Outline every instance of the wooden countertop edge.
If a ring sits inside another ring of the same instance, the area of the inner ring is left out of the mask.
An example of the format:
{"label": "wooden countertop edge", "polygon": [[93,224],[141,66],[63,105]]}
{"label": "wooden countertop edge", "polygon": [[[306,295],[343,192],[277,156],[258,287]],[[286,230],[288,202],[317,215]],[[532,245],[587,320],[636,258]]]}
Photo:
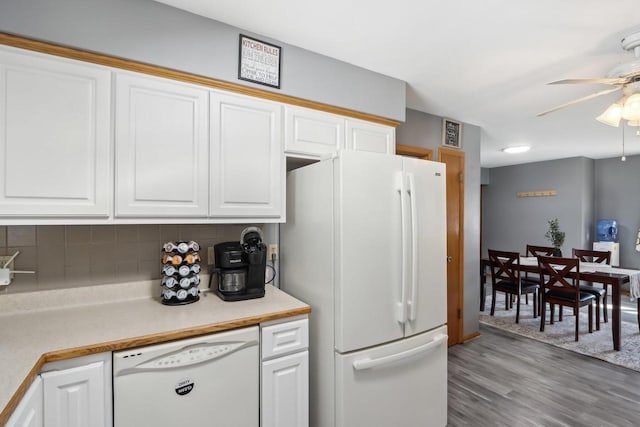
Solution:
{"label": "wooden countertop edge", "polygon": [[311,313],[311,306],[271,313],[264,315],[254,316],[218,323],[204,325],[191,328],[160,333],[79,347],[48,352],[40,356],[39,358],[0,414],[0,426],[4,426],[45,363],[110,351],[114,351],[170,341],[254,325],[264,322],[307,314]]}

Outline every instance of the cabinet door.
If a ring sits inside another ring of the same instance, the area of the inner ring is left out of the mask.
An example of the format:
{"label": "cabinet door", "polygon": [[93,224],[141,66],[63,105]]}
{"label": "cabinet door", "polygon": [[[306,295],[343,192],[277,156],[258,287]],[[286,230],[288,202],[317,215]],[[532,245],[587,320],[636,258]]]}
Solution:
{"label": "cabinet door", "polygon": [[116,217],[206,217],[208,196],[208,91],[191,85],[158,78],[127,73],[119,73],[116,78]]}
{"label": "cabinet door", "polygon": [[44,427],[107,427],[108,416],[105,406],[105,390],[107,385],[105,383],[104,362],[100,361],[83,366],[64,370],[47,372],[42,374],[44,389]]}
{"label": "cabinet door", "polygon": [[0,186],[0,216],[70,216],[81,217],[92,216],[105,217],[109,215],[111,198],[110,71],[100,66],[4,47],[0,51]]}
{"label": "cabinet door", "polygon": [[395,128],[388,126],[373,123],[354,119],[346,119],[346,148],[352,150],[392,154],[395,154]]}
{"label": "cabinet door", "polygon": [[311,157],[318,158],[325,154],[330,154],[344,148],[344,138],[345,118],[336,115],[299,107],[285,106],[285,152],[294,156]]}
{"label": "cabinet door", "polygon": [[42,380],[38,375],[16,408],[14,412],[7,422],[6,427],[43,427],[43,393]]}
{"label": "cabinet door", "polygon": [[262,363],[261,409],[261,427],[308,427],[308,414],[309,410],[308,395],[308,350]]}
{"label": "cabinet door", "polygon": [[240,96],[235,96],[211,92],[211,159],[210,164],[211,194],[210,215],[214,217],[261,218],[274,221],[284,221],[284,166],[281,133],[281,106],[277,103]]}

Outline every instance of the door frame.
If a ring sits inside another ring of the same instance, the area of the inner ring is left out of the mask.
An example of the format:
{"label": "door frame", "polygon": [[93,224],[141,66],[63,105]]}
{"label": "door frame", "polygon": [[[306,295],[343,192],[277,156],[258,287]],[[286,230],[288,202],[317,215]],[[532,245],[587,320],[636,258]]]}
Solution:
{"label": "door frame", "polygon": [[459,254],[458,273],[459,277],[458,290],[458,306],[460,310],[459,323],[459,327],[457,333],[457,340],[459,344],[465,341],[464,332],[464,203],[465,155],[464,151],[456,150],[442,147],[438,147],[438,161],[442,163],[442,154],[445,153],[452,156],[462,158],[462,176],[460,177],[459,198],[459,229],[458,248]]}
{"label": "door frame", "polygon": [[433,160],[433,150],[420,147],[398,144],[396,144],[396,155],[402,155],[406,156],[419,158],[425,160]]}

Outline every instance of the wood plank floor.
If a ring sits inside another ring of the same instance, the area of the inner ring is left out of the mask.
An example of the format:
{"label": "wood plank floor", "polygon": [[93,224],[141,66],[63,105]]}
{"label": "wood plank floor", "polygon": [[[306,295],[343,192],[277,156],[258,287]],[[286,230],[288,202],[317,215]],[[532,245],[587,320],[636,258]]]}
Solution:
{"label": "wood plank floor", "polygon": [[490,327],[481,324],[481,337],[466,343],[449,348],[448,365],[448,426],[499,427],[539,426],[550,427],[562,426],[579,427],[613,427],[640,426],[640,373],[566,350]]}

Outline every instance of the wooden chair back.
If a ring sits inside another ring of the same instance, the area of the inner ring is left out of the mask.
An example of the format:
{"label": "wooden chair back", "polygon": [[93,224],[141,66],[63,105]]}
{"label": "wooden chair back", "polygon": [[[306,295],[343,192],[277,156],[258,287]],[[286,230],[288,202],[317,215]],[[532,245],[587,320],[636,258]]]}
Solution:
{"label": "wooden chair back", "polygon": [[520,281],[520,256],[518,252],[513,252],[493,250],[489,249],[488,252],[492,278],[492,284],[495,284],[500,281],[510,282],[518,285]]}
{"label": "wooden chair back", "polygon": [[580,287],[579,259],[575,258],[550,257],[546,256],[538,256],[538,264],[542,287],[541,298],[541,316],[540,332],[544,331],[546,312],[546,304],[549,303],[551,307],[551,322],[553,325],[554,307],[556,305],[572,307],[575,315],[575,341],[579,340],[579,309],[583,306],[588,306],[588,312],[589,332],[593,332],[593,302],[595,298],[594,294],[582,293]]}
{"label": "wooden chair back", "polygon": [[573,248],[572,253],[573,257],[577,258],[583,262],[588,262],[599,263],[610,264],[611,260],[611,251],[600,251],[580,249]]}
{"label": "wooden chair back", "polygon": [[[575,294],[575,298],[578,298],[579,292],[579,260],[576,258],[565,258],[545,256],[538,256],[538,263],[543,291],[555,291],[571,294]],[[575,272],[575,277],[568,277],[570,272]]]}
{"label": "wooden chair back", "polygon": [[555,249],[554,247],[541,246],[531,245],[527,245],[526,248],[526,254],[532,256],[537,256],[541,255],[546,256],[550,256],[554,253]]}

